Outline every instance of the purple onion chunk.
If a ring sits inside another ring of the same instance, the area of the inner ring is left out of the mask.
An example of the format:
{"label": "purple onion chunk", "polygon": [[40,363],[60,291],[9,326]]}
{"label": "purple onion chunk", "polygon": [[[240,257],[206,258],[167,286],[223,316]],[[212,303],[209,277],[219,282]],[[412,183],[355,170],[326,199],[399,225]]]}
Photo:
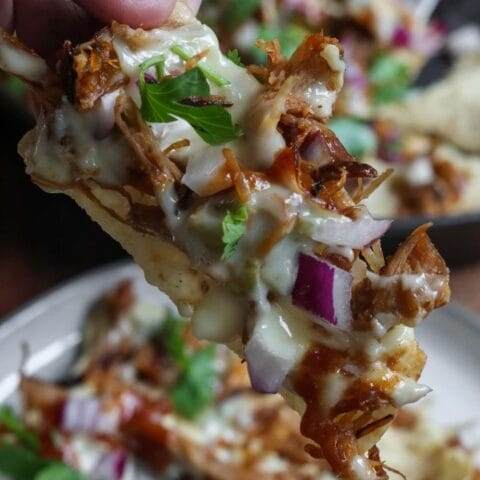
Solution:
{"label": "purple onion chunk", "polygon": [[245,353],[247,360],[248,371],[251,382],[252,388],[259,393],[266,393],[273,394],[279,391],[289,371],[292,366],[289,359],[282,358],[267,349],[258,338],[253,337],[246,346]]}
{"label": "purple onion chunk", "polygon": [[67,432],[74,433],[86,433],[90,434],[105,433],[107,434],[116,432],[118,428],[119,418],[119,414],[116,410],[104,411],[100,401],[96,398],[92,396],[78,395],[73,394],[68,397],[64,405],[62,415],[62,429]]}
{"label": "purple onion chunk", "polygon": [[127,461],[127,453],[123,450],[113,450],[102,455],[99,460],[90,476],[91,480],[121,480],[123,477]]}
{"label": "purple onion chunk", "polygon": [[412,44],[412,37],[410,32],[406,26],[400,25],[394,30],[392,37],[392,44],[397,47],[406,48],[410,47]]}
{"label": "purple onion chunk", "polygon": [[349,330],[351,326],[352,316],[350,304],[353,277],[350,273],[314,256],[301,253],[299,257],[299,265],[297,277],[292,294],[293,304],[313,313],[318,323],[324,322],[343,330]]}
{"label": "purple onion chunk", "polygon": [[245,355],[252,386],[258,393],[277,393],[281,387],[286,377],[303,354],[301,346],[293,337],[290,328],[281,314],[273,310],[265,314],[257,321],[252,335],[245,348]]}

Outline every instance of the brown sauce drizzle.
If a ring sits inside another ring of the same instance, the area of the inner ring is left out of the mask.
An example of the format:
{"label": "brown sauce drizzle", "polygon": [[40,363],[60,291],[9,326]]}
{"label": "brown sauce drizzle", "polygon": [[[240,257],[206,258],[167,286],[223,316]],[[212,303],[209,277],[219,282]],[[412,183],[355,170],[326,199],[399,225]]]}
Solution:
{"label": "brown sauce drizzle", "polygon": [[314,441],[318,445],[307,445],[306,451],[316,458],[325,458],[335,472],[348,478],[351,474],[350,469],[350,461],[357,453],[356,441],[354,433],[326,416],[322,411],[322,405],[318,403],[322,397],[325,376],[330,373],[339,373],[348,359],[347,354],[316,344],[305,356],[296,373],[294,384],[295,389],[305,401],[306,409],[301,422],[301,433],[306,437]]}
{"label": "brown sauce drizzle", "polygon": [[331,374],[352,376],[343,369],[348,364],[353,363],[361,369],[365,367],[366,361],[360,357],[352,358],[346,353],[317,344],[306,354],[295,375],[294,384],[295,391],[303,398],[306,404],[306,409],[301,422],[301,431],[304,436],[314,441],[315,445],[307,445],[306,451],[316,458],[325,458],[335,473],[345,478],[352,478],[351,462],[359,453],[357,443],[358,439],[393,421],[393,415],[388,415],[376,420],[371,419],[373,412],[384,406],[390,405],[390,400],[384,392],[391,389],[393,380],[385,380],[386,384],[378,385],[358,379],[353,382],[336,405],[328,406],[322,405],[326,375]]}

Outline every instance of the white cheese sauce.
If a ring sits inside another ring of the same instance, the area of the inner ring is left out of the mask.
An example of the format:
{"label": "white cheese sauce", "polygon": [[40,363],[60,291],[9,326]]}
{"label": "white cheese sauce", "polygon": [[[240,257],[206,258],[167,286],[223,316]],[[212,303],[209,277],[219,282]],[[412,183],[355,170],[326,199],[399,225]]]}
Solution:
{"label": "white cheese sauce", "polygon": [[119,135],[110,135],[102,139],[96,138],[97,120],[93,113],[83,114],[78,112],[64,99],[62,105],[51,118],[48,125],[43,125],[39,121],[39,133],[37,142],[33,149],[27,169],[27,173],[60,184],[64,185],[82,178],[91,178],[105,185],[112,186],[121,185],[126,180],[129,167],[134,164],[133,155],[125,139]]}
{"label": "white cheese sauce", "polygon": [[446,280],[443,276],[432,274],[427,274],[423,273],[419,274],[404,274],[388,276],[381,276],[368,271],[367,275],[373,285],[373,286],[384,289],[391,289],[400,284],[403,290],[412,292],[419,298],[421,302],[428,301],[434,301],[437,297],[438,293],[443,287]]}

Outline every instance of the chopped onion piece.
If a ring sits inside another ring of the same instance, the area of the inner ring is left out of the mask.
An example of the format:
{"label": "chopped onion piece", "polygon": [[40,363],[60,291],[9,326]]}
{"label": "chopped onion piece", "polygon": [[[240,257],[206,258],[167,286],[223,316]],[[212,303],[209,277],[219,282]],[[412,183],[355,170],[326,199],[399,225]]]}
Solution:
{"label": "chopped onion piece", "polygon": [[353,278],[350,273],[316,257],[302,253],[299,257],[299,263],[297,279],[292,294],[293,304],[303,308],[311,312],[320,320],[316,323],[326,322],[343,330],[348,330],[351,324],[352,316],[350,306],[352,282]]}
{"label": "chopped onion piece", "polygon": [[394,31],[392,37],[392,44],[396,47],[407,48],[411,46],[412,42],[412,37],[410,31],[404,25],[399,25]]}
{"label": "chopped onion piece", "polygon": [[257,391],[263,393],[277,393],[281,387],[287,375],[304,353],[305,346],[294,340],[291,330],[281,314],[273,310],[263,315],[257,320],[252,336],[245,347],[245,355],[252,386]]}
{"label": "chopped onion piece", "polygon": [[90,476],[91,480],[121,480],[124,473],[127,460],[127,455],[125,451],[121,450],[115,450],[110,452],[109,452],[102,455]]}
{"label": "chopped onion piece", "polygon": [[361,249],[383,236],[390,226],[392,222],[391,220],[376,220],[368,216],[353,220],[346,216],[326,217],[322,217],[309,214],[303,216],[301,220],[303,227],[312,239],[330,245],[342,246],[357,249]]}
{"label": "chopped onion piece", "polygon": [[114,433],[117,429],[119,421],[119,412],[113,409],[108,411],[103,411],[102,406],[99,400],[92,396],[72,394],[67,399],[63,408],[62,417],[62,430],[73,433]]}

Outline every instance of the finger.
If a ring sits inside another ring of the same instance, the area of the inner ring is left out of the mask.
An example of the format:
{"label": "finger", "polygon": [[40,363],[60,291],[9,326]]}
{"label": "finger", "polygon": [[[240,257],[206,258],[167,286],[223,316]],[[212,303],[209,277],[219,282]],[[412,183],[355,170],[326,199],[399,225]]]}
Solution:
{"label": "finger", "polygon": [[76,0],[78,4],[85,8],[89,13],[104,22],[109,23],[113,20],[135,27],[151,28],[159,26],[167,20],[173,10],[175,4],[175,0]]}
{"label": "finger", "polygon": [[0,27],[8,31],[13,30],[13,0],[0,0]]}
{"label": "finger", "polygon": [[58,49],[62,46],[64,40],[71,40],[74,44],[88,39],[98,27],[95,21],[80,7],[70,0],[16,0],[15,6],[14,27],[20,39],[42,56],[48,59]]}

